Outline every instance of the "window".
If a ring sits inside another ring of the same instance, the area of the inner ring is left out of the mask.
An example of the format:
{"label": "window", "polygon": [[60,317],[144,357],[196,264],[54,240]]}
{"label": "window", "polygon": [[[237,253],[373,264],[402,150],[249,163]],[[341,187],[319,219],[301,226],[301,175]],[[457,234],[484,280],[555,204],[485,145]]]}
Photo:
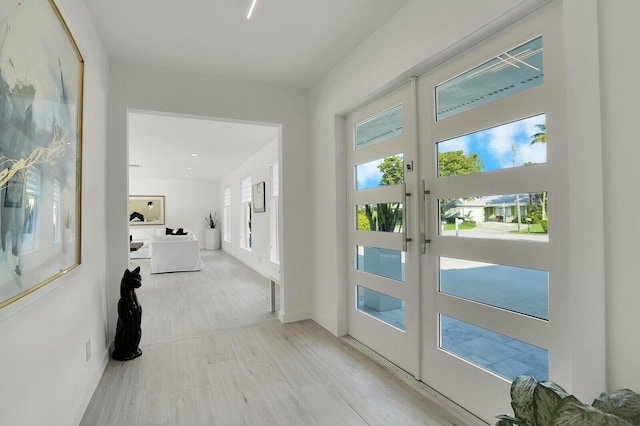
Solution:
{"label": "window", "polygon": [[365,246],[357,246],[357,261],[356,270],[392,279],[405,282],[405,252],[390,249]]}
{"label": "window", "polygon": [[503,169],[546,163],[546,117],[544,113],[535,116],[515,121],[437,143],[439,177],[443,177],[486,172]]}
{"label": "window", "polygon": [[[554,228],[549,227],[549,208],[553,207],[553,226],[561,215],[550,202],[560,183],[550,178],[559,163],[547,162],[548,150],[558,149],[551,138],[547,144],[547,105],[544,94],[543,43],[541,36],[513,48],[506,49],[491,59],[435,86],[435,121],[431,123],[436,167],[435,180],[431,189],[437,194],[434,205],[438,213],[437,236],[433,251],[438,257],[437,295],[439,316],[440,348],[446,352],[509,380],[520,374],[533,374],[539,381],[548,379],[552,340],[537,339],[537,328],[549,329],[556,326],[549,311],[554,290],[554,265],[545,254],[555,250],[552,241]],[[504,322],[520,322],[517,329],[504,333]]]}
{"label": "window", "polygon": [[279,210],[278,212],[279,189],[279,171],[278,162],[274,161],[270,167],[271,183],[270,212],[270,260],[275,263],[279,264],[279,248],[278,225],[278,218]]}
{"label": "window", "polygon": [[444,257],[440,257],[440,292],[541,319],[548,320],[549,298],[548,287],[549,275],[547,271]]}
{"label": "window", "polygon": [[548,196],[546,191],[528,193],[475,196],[464,196],[459,198],[439,199],[441,225],[439,229],[440,235],[471,238],[523,240],[549,242],[548,227]]}
{"label": "window", "polygon": [[358,285],[357,288],[357,304],[356,308],[360,311],[377,319],[402,331],[406,330],[406,318],[405,301],[389,295]]}
{"label": "window", "polygon": [[396,184],[400,184],[404,182],[404,175],[403,154],[399,153],[395,155],[367,162],[356,166],[356,189],[357,191]]}
{"label": "window", "polygon": [[245,249],[250,251],[252,246],[251,221],[252,207],[251,203],[252,199],[252,190],[251,177],[247,177],[241,180],[241,224],[240,233],[241,237],[240,246]]}
{"label": "window", "polygon": [[231,206],[231,200],[230,187],[226,187],[224,191],[224,199],[223,222],[223,238],[225,242],[231,242],[231,227],[230,222],[231,212],[230,214]]}
{"label": "window", "polygon": [[542,37],[538,37],[528,42],[498,55],[494,58],[436,87],[437,120],[441,120],[531,88],[543,84],[543,56]]}
{"label": "window", "polygon": [[355,127],[355,138],[356,150],[381,142],[394,137],[402,135],[403,129],[402,119],[403,117],[402,105],[398,105],[360,124]]}
{"label": "window", "polygon": [[548,380],[549,351],[527,343],[452,317],[440,314],[440,320],[441,340],[439,345],[441,349],[460,357],[475,365],[492,372],[511,381],[521,374],[529,374],[539,381]]}

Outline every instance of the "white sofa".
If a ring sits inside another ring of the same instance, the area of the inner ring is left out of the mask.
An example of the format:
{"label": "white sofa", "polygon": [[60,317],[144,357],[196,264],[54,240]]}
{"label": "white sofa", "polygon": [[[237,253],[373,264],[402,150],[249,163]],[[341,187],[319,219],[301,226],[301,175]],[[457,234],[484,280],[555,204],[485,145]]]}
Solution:
{"label": "white sofa", "polygon": [[202,266],[200,255],[200,246],[198,241],[192,232],[187,232],[187,235],[152,235],[150,245],[150,273],[154,274],[158,273],[201,270]]}

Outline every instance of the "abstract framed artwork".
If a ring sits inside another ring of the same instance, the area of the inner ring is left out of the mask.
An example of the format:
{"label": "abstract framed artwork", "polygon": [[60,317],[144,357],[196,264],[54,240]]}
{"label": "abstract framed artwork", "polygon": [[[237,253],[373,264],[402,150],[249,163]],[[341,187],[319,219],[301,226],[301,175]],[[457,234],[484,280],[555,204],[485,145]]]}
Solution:
{"label": "abstract framed artwork", "polygon": [[47,0],[0,0],[0,288],[0,308],[3,308],[65,274],[80,264],[82,145],[83,59],[75,42],[55,3]]}
{"label": "abstract framed artwork", "polygon": [[130,225],[165,225],[165,211],[164,196],[154,195],[131,195],[129,198],[129,203],[128,212]]}

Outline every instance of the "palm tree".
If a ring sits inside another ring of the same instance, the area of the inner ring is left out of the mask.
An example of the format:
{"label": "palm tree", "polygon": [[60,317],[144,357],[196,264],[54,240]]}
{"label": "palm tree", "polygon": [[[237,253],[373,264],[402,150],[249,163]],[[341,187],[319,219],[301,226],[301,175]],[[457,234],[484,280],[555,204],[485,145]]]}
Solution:
{"label": "palm tree", "polygon": [[536,124],[536,127],[541,131],[531,136],[532,142],[531,140],[531,145],[535,144],[536,143],[546,143],[546,123],[541,123],[543,124]]}
{"label": "palm tree", "polygon": [[[531,141],[531,145],[538,143],[546,144],[546,123],[541,123],[543,124],[538,124],[534,125],[539,129],[539,132],[534,134],[530,137]],[[546,195],[547,195],[546,191],[542,193],[541,201],[542,207],[542,219],[545,220],[547,219],[546,208],[545,209],[546,203]]]}

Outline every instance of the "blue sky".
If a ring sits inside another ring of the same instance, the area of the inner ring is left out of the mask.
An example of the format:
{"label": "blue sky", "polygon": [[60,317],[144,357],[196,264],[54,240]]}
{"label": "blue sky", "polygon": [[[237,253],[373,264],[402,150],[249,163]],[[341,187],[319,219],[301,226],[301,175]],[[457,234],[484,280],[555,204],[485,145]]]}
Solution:
{"label": "blue sky", "polygon": [[[380,163],[382,163],[383,159],[379,159],[367,163],[358,165],[356,170],[357,188],[355,189],[359,190],[373,188],[378,187],[381,180],[382,175],[378,167]],[[403,158],[403,154],[399,152],[398,156],[402,159]]]}
{"label": "blue sky", "polygon": [[512,145],[515,146],[515,154],[516,166],[522,166],[525,162],[546,163],[546,144],[537,144],[531,145],[531,136],[540,131],[535,125],[545,123],[545,114],[540,115],[517,121],[438,143],[438,153],[462,150],[467,154],[477,153],[483,161],[483,172],[513,167],[513,158]]}
{"label": "blue sky", "polygon": [[[512,145],[515,146],[516,166],[522,166],[525,162],[546,163],[546,144],[537,144],[531,145],[531,136],[540,131],[535,125],[545,123],[545,114],[536,116],[484,130],[438,143],[438,153],[462,150],[467,154],[477,153],[483,161],[483,171],[489,171],[513,167],[513,158]],[[357,189],[360,190],[379,186],[381,175],[378,166],[384,159],[380,159],[357,166],[356,176],[357,180]]]}

